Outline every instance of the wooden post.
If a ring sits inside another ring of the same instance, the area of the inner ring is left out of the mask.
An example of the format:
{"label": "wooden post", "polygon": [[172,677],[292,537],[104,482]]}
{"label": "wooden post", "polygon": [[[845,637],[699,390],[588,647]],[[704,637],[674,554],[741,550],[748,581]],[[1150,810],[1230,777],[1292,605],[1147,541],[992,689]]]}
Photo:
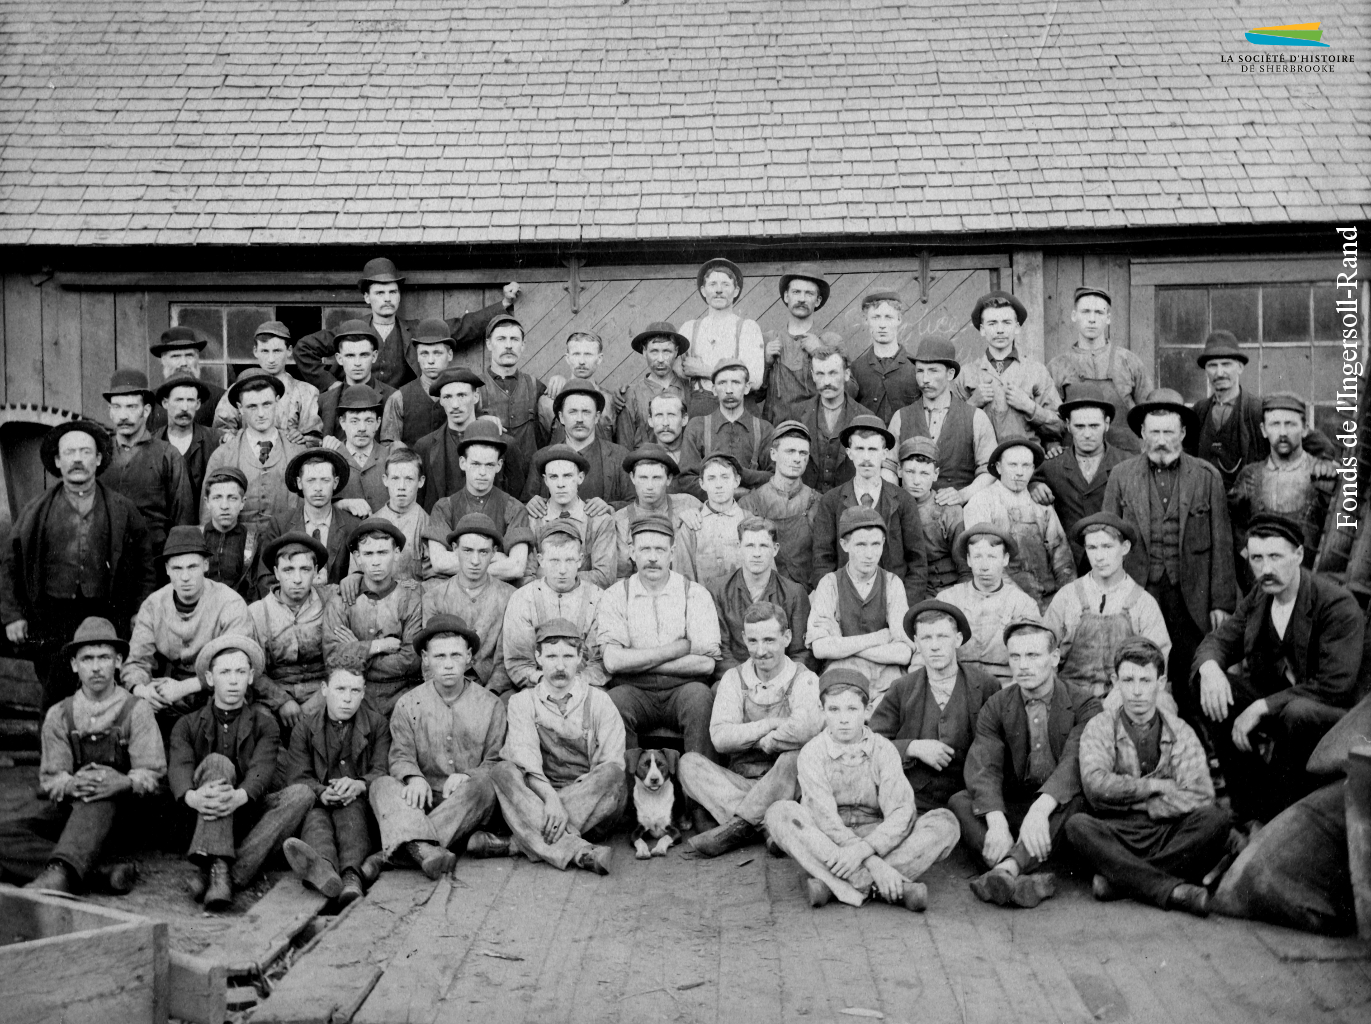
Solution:
{"label": "wooden post", "polygon": [[1347,764],[1347,781],[1344,789],[1349,862],[1359,937],[1365,941],[1371,941],[1371,742],[1361,742],[1354,746],[1349,753]]}
{"label": "wooden post", "polygon": [[1045,317],[1044,284],[1043,280],[1044,266],[1042,250],[1024,250],[1012,253],[1012,293],[1022,301],[1027,309],[1028,317],[1021,331],[1018,344],[1023,355],[1041,361],[1045,361],[1044,321]]}

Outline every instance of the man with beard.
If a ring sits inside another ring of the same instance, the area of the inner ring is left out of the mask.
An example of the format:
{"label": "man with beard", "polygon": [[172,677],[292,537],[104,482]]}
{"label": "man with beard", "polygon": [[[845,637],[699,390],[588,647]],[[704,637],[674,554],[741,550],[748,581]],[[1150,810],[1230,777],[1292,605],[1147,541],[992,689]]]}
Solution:
{"label": "man with beard", "polygon": [[804,483],[822,495],[851,479],[854,472],[841,437],[857,416],[873,416],[874,412],[854,399],[851,373],[847,359],[841,352],[831,348],[819,348],[808,357],[815,395],[796,404],[796,418],[808,430],[811,441],[810,457],[803,471]]}
{"label": "man with beard", "polygon": [[181,455],[190,484],[197,517],[208,459],[218,446],[221,438],[218,432],[196,421],[199,409],[210,397],[210,390],[204,381],[187,373],[178,372],[163,382],[154,392],[156,402],[149,422],[154,421],[159,406],[163,414],[164,424],[153,430],[153,437],[168,443]]}
{"label": "man with beard", "polygon": [[722,361],[741,362],[747,369],[747,391],[751,392],[762,385],[765,373],[765,346],[760,328],[754,321],[743,318],[732,309],[742,291],[744,280],[741,270],[731,261],[721,257],[706,261],[697,272],[697,289],[708,306],[703,315],[682,325],[681,333],[687,340],[690,349],[681,359],[682,374],[690,381],[692,390],[688,405],[689,413],[694,417],[712,411],[715,405],[711,375]]}
{"label": "man with beard", "polygon": [[724,360],[714,368],[711,378],[712,388],[719,407],[711,413],[695,417],[686,427],[684,434],[680,487],[700,498],[704,493],[700,481],[703,462],[707,455],[722,453],[733,457],[740,467],[741,487],[749,490],[766,482],[771,476],[767,459],[772,433],[771,424],[749,413],[743,403],[751,381],[749,368],[740,360]]}
{"label": "man with beard", "polygon": [[[1124,562],[1129,574],[1158,602],[1172,643],[1167,676],[1176,679],[1187,679],[1195,649],[1208,631],[1220,628],[1237,602],[1232,541],[1225,492],[1217,469],[1181,450],[1185,437],[1198,431],[1197,419],[1177,392],[1160,388],[1128,412],[1129,425],[1141,437],[1144,453],[1118,465],[1109,475],[1102,510],[1117,516],[1135,531],[1139,539]],[[1193,723],[1200,709],[1183,686],[1176,694],[1182,717]]]}
{"label": "man with beard", "polygon": [[[817,269],[807,264],[790,269],[779,278],[779,289],[781,300],[789,315],[785,329],[769,331],[765,336],[765,352],[768,370],[764,414],[772,423],[799,417],[799,406],[816,395],[810,363],[819,349],[841,342],[840,338],[833,334],[821,337],[817,332],[813,317],[827,302],[831,286]],[[849,384],[851,392],[855,394],[856,384]]]}
{"label": "man with beard", "polygon": [[621,446],[631,450],[653,442],[669,447],[678,446],[683,424],[673,432],[670,443],[655,433],[652,422],[652,402],[658,396],[673,395],[679,398],[682,422],[686,417],[685,412],[689,389],[689,383],[674,371],[675,360],[689,351],[689,343],[670,322],[661,321],[650,324],[631,340],[631,348],[642,355],[649,372],[621,390],[623,407],[616,424],[614,440]]}
{"label": "man with beard", "polygon": [[[565,445],[585,458],[588,469],[578,492],[591,516],[611,515],[615,506],[633,497],[632,486],[622,468],[622,461],[629,453],[618,445],[603,439],[597,432],[598,422],[605,409],[605,395],[597,388],[578,380],[566,384],[554,401],[554,410],[565,432]],[[533,457],[537,454],[531,451],[523,465],[527,467],[525,487],[528,513],[532,519],[539,519],[546,515],[548,491]]]}
{"label": "man with beard", "polygon": [[[163,380],[167,379],[179,373],[188,375],[201,380],[208,393],[195,416],[195,422],[206,427],[212,427],[216,406],[225,392],[223,388],[201,377],[200,353],[207,347],[208,340],[192,327],[178,325],[163,332],[158,342],[150,346],[150,353],[159,359]],[[159,407],[154,409],[149,425],[151,429],[155,431],[166,425],[166,412]]]}

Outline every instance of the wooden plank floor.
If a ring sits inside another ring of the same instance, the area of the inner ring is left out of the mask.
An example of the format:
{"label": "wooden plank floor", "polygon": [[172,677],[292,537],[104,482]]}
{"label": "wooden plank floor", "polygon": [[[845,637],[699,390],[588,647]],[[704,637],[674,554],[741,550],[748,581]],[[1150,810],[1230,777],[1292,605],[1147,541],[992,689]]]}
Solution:
{"label": "wooden plank floor", "polygon": [[[1219,918],[1199,920],[1127,902],[1097,904],[1080,881],[1065,880],[1060,895],[1032,912],[980,905],[966,887],[972,869],[960,852],[929,873],[930,910],[921,916],[887,906],[808,908],[797,865],[753,847],[710,862],[670,857],[639,863],[620,837],[612,875],[604,878],[515,859],[460,862],[454,878],[437,882],[431,897],[407,916],[381,978],[352,1019],[359,1024],[428,1024],[468,1020],[532,1024],[672,1021],[765,1024],[796,1021],[951,1021],[969,1024],[1111,1022],[1362,1024],[1371,1014],[1371,967],[1359,945]],[[296,988],[335,964],[312,966],[310,953],[286,977]],[[257,1012],[270,1017],[270,998]]]}

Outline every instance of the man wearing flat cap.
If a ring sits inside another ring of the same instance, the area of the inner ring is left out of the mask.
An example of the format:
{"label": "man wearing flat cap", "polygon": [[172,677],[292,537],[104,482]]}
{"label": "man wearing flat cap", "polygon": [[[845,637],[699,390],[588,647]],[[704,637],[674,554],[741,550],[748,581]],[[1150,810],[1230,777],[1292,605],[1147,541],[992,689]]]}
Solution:
{"label": "man wearing flat cap", "polygon": [[957,537],[954,550],[959,562],[968,565],[969,578],[937,593],[938,600],[958,607],[966,617],[971,631],[959,649],[958,663],[977,666],[996,680],[998,685],[1009,685],[1011,677],[1007,653],[1002,641],[1003,628],[1016,619],[1038,617],[1037,602],[1008,577],[1007,570],[1017,550],[1017,541],[1008,531],[989,523],[975,523],[966,527]]}
{"label": "man wearing flat cap", "polygon": [[256,526],[248,527],[241,521],[244,499],[248,487],[246,477],[236,467],[224,466],[216,469],[205,485],[207,521],[201,527],[210,559],[207,578],[229,586],[247,601],[255,600],[257,583],[255,573],[260,531]]}
{"label": "man wearing flat cap", "polygon": [[[1236,610],[1201,642],[1194,654],[1191,680],[1195,699],[1219,755],[1234,812],[1240,821],[1267,821],[1321,784],[1305,767],[1320,739],[1355,702],[1363,647],[1364,618],[1353,594],[1326,576],[1303,568],[1302,525],[1277,514],[1264,513],[1253,517],[1247,528],[1246,557],[1256,585],[1238,602]],[[1228,671],[1244,661],[1247,669],[1234,677]]]}
{"label": "man wearing flat cap", "polygon": [[44,707],[49,707],[73,691],[70,668],[59,652],[83,620],[91,615],[111,620],[121,635],[127,635],[131,618],[155,587],[157,571],[144,517],[128,499],[97,481],[98,471],[112,459],[113,443],[104,427],[88,420],[75,420],[51,429],[43,439],[39,452],[46,472],[61,479],[21,510],[0,553],[0,614],[9,643],[34,662],[36,673],[44,685]]}
{"label": "man wearing flat cap", "polygon": [[333,500],[342,508],[364,519],[387,503],[389,496],[384,480],[386,461],[394,448],[390,442],[378,441],[382,401],[378,393],[365,385],[344,386],[338,408],[340,425],[345,439],[341,444],[333,438],[326,439],[323,446],[343,456],[348,464],[349,472],[347,480],[339,486]]}
{"label": "man wearing flat cap", "polygon": [[[285,435],[296,444],[317,443],[322,436],[323,428],[319,410],[320,392],[313,384],[297,378],[286,369],[294,342],[288,327],[279,320],[270,320],[259,325],[254,334],[253,355],[261,369],[277,377],[286,389],[276,408],[276,423]],[[225,394],[219,401],[214,413],[215,430],[231,433],[241,429],[242,421],[236,409]]]}
{"label": "man wearing flat cap", "polygon": [[[376,258],[366,262],[357,286],[371,314],[363,323],[375,334],[378,346],[375,372],[387,395],[419,375],[419,364],[412,340],[416,332],[414,322],[399,319],[402,286],[405,279],[390,259]],[[325,365],[325,358],[335,354],[336,330],[325,329],[299,339],[295,355],[298,372],[324,394],[342,377]],[[469,345],[482,339],[490,319],[511,310],[520,292],[519,286],[512,282],[504,286],[502,300],[446,321],[447,335],[458,345]]]}
{"label": "man wearing flat cap", "polygon": [[659,395],[675,395],[680,399],[682,415],[686,414],[690,389],[689,382],[674,370],[676,360],[689,351],[689,343],[670,322],[660,321],[649,324],[631,340],[631,348],[642,355],[648,368],[648,372],[621,390],[623,406],[616,423],[614,441],[630,451],[656,440],[651,424],[652,414],[651,401]]}
{"label": "man wearing flat cap", "polygon": [[[1198,430],[1195,414],[1175,391],[1159,388],[1128,412],[1129,425],[1141,438],[1144,453],[1116,466],[1108,478],[1102,510],[1117,516],[1135,530],[1139,540],[1124,561],[1128,574],[1151,594],[1160,606],[1172,646],[1168,662],[1168,679],[1187,679],[1196,647],[1208,632],[1219,627],[1237,605],[1232,538],[1225,491],[1218,470],[1205,460],[1195,458],[1183,450],[1184,439]],[[1176,697],[1182,718],[1195,723],[1199,709],[1187,687],[1177,687]]]}
{"label": "man wearing flat cap", "polygon": [[1045,448],[1058,444],[1064,427],[1057,411],[1060,402],[1059,393],[1045,365],[1037,360],[1023,355],[1017,347],[1022,326],[1028,316],[1027,309],[1017,297],[1004,291],[994,291],[980,297],[972,308],[971,323],[987,344],[984,354],[964,368],[958,381],[969,405],[986,411],[999,439],[1029,435]]}
{"label": "man wearing flat cap", "polygon": [[750,369],[740,360],[722,360],[714,369],[710,378],[718,407],[713,411],[693,417],[687,425],[683,437],[680,487],[702,498],[699,477],[706,454],[721,452],[731,455],[740,466],[741,487],[751,489],[766,482],[772,474],[768,456],[773,426],[745,409],[744,400],[750,377]]}
{"label": "man wearing flat cap", "polygon": [[[150,345],[150,353],[159,360],[162,379],[167,379],[178,374],[185,374],[202,381],[207,393],[195,415],[195,422],[212,429],[216,408],[224,392],[224,388],[202,377],[200,355],[209,343],[207,337],[190,326],[176,326],[164,331],[157,342]],[[167,424],[167,413],[160,407],[154,407],[149,426],[155,432]]]}
{"label": "man wearing flat cap", "polygon": [[[537,536],[548,523],[560,521],[574,523],[583,540],[581,573],[584,580],[600,588],[606,587],[616,579],[618,548],[613,516],[605,514],[593,514],[578,492],[584,483],[589,464],[582,454],[563,444],[554,444],[537,452],[534,464],[549,495],[546,510],[541,516],[530,518],[530,527]],[[537,555],[533,554],[529,559],[524,579],[531,580],[538,576]]]}
{"label": "man wearing flat cap", "polygon": [[379,353],[380,339],[374,328],[362,320],[349,320],[339,325],[333,339],[335,357],[343,379],[322,393],[320,401],[320,413],[324,439],[334,438],[333,447],[343,442],[344,436],[340,422],[340,403],[346,389],[351,386],[366,386],[377,392],[383,404],[396,390],[375,374],[375,361]]}
{"label": "man wearing flat cap", "polygon": [[1108,436],[1108,444],[1128,453],[1137,453],[1142,449],[1139,440],[1128,427],[1127,415],[1135,405],[1146,400],[1154,386],[1150,370],[1135,353],[1112,344],[1109,338],[1111,296],[1102,289],[1088,286],[1075,289],[1071,316],[1075,337],[1070,348],[1048,362],[1048,370],[1059,392],[1065,394],[1069,386],[1084,383],[1094,384],[1116,411]]}
{"label": "man wearing flat cap", "polygon": [[[487,380],[480,396],[480,412],[497,417],[504,433],[512,439],[506,458],[511,486],[531,473],[531,464],[536,451],[550,442],[538,416],[537,406],[547,389],[542,382],[519,368],[526,342],[524,327],[513,315],[499,314],[488,322],[486,332]],[[605,396],[597,389],[592,388],[597,418],[589,425],[593,437],[598,415],[604,408]],[[559,416],[569,396],[559,394],[554,404],[554,416]],[[515,496],[526,498],[531,490]],[[574,403],[579,415],[581,403]]]}
{"label": "man wearing flat cap", "polygon": [[[287,533],[302,532],[319,541],[328,551],[328,560],[319,566],[321,583],[341,583],[348,573],[350,536],[363,520],[333,502],[336,493],[349,479],[351,471],[345,458],[338,452],[318,448],[305,450],[293,457],[284,474],[286,486],[301,499],[292,510],[274,516],[259,534],[260,551],[277,537]],[[259,594],[265,596],[271,585],[271,569],[259,562],[254,573]]]}
{"label": "man wearing flat cap", "polygon": [[955,504],[939,504],[935,501],[933,488],[938,475],[937,458],[937,444],[931,438],[916,436],[905,440],[898,449],[901,485],[915,500],[918,507],[928,565],[928,588],[930,593],[937,593],[968,577],[966,566],[956,556],[956,539],[963,529],[964,521],[962,506]]}
{"label": "man wearing flat cap", "polygon": [[573,330],[566,339],[565,362],[571,372],[570,378],[556,373],[545,380],[546,390],[538,402],[538,414],[541,426],[553,445],[565,441],[565,430],[560,423],[555,422],[553,403],[563,387],[570,381],[578,381],[600,390],[605,400],[605,407],[597,422],[596,433],[606,441],[615,441],[616,421],[622,402],[614,393],[606,389],[595,377],[604,355],[604,341],[597,332],[586,330]]}
{"label": "man wearing flat cap", "polygon": [[155,421],[158,408],[163,412],[165,421],[162,426],[153,428],[152,436],[171,445],[182,457],[195,502],[197,518],[208,459],[220,444],[221,436],[219,432],[196,421],[196,416],[203,403],[209,399],[210,391],[206,382],[185,372],[178,372],[165,380],[154,390],[155,402],[150,425]]}
{"label": "man wearing flat cap", "polygon": [[920,391],[912,362],[900,339],[903,303],[896,292],[871,292],[862,299],[861,308],[871,343],[851,362],[851,374],[857,385],[856,401],[872,411],[887,423],[897,411],[916,399]]}
{"label": "man wearing flat cap", "polygon": [[765,371],[765,345],[760,327],[756,322],[742,317],[732,309],[742,292],[744,277],[738,266],[726,258],[716,257],[703,263],[697,273],[697,288],[707,307],[702,315],[683,324],[680,331],[687,341],[688,351],[680,359],[682,375],[691,381],[692,393],[688,410],[692,417],[712,411],[714,407],[712,373],[721,361],[741,361],[747,370],[746,392],[750,393],[763,386]]}
{"label": "man wearing flat cap", "polygon": [[[631,499],[632,487],[622,468],[622,461],[629,453],[617,444],[606,440],[598,433],[598,424],[605,407],[606,398],[599,389],[583,381],[573,380],[565,385],[552,402],[555,414],[564,431],[564,445],[579,454],[586,462],[585,478],[580,485],[579,494],[593,515],[611,515],[614,508]],[[536,520],[546,514],[548,491],[536,463],[536,453],[531,452],[523,464],[526,469],[525,495],[530,516]]]}
{"label": "man wearing flat cap", "polygon": [[[828,301],[831,285],[816,267],[802,263],[788,269],[779,279],[778,288],[782,304],[788,313],[785,328],[767,331],[764,338],[767,367],[766,395],[762,413],[772,422],[800,417],[800,406],[817,394],[810,363],[818,350],[841,345],[841,336],[831,332],[820,336],[815,321],[816,314]],[[854,396],[858,387],[850,379],[845,386]]]}
{"label": "man wearing flat cap", "polygon": [[272,574],[274,582],[267,594],[247,607],[257,636],[264,647],[264,671],[258,676],[256,688],[259,699],[276,714],[288,736],[303,712],[323,706],[321,687],[327,675],[324,657],[323,618],[329,592],[317,584],[318,569],[326,563],[328,553],[324,545],[306,533],[290,532],[274,538],[263,550],[261,562]]}
{"label": "man wearing flat cap", "polygon": [[418,375],[401,386],[385,400],[380,429],[380,440],[392,443],[398,442],[411,449],[419,439],[443,427],[446,421],[446,414],[436,395],[430,392],[431,387],[449,367],[455,357],[456,345],[446,321],[436,318],[420,320],[412,335],[411,344]]}
{"label": "man wearing flat cap", "polygon": [[[275,408],[284,394],[284,387],[279,379],[256,367],[242,372],[227,392],[228,400],[237,408],[244,428],[214,450],[206,464],[206,481],[220,468],[231,465],[244,475],[247,485],[241,516],[245,526],[262,530],[273,516],[290,511],[299,503],[294,493],[287,485],[286,469],[295,457],[308,449],[289,440],[275,423]],[[206,494],[201,493],[201,523],[207,522]]]}
{"label": "man wearing flat cap", "polygon": [[456,616],[467,622],[481,638],[480,644],[470,652],[470,669],[481,685],[506,701],[513,688],[503,658],[502,632],[507,606],[515,590],[511,584],[492,577],[488,570],[493,557],[504,551],[504,537],[490,518],[480,513],[472,513],[461,518],[447,538],[447,545],[455,555],[459,568],[455,575],[431,586],[424,595],[424,619],[426,624],[436,616]]}
{"label": "man wearing flat cap", "polygon": [[102,483],[126,497],[143,515],[154,551],[162,545],[171,526],[195,523],[196,502],[182,456],[167,442],[154,438],[147,426],[155,400],[144,373],[136,369],[116,370],[103,397],[107,401],[114,443],[112,457],[101,473]]}
{"label": "man wearing flat cap", "polygon": [[86,888],[122,894],[130,891],[137,877],[136,864],[101,862],[108,838],[137,831],[131,820],[159,789],[167,768],[162,739],[150,708],[118,685],[118,671],[128,648],[107,619],[87,618],[62,650],[80,681],[79,691],[48,710],[42,726],[39,786],[45,801],[34,815],[0,822],[0,870],[28,881],[30,887],[70,893]]}
{"label": "man wearing flat cap", "polygon": [[633,543],[632,522],[646,515],[660,515],[669,519],[674,529],[670,568],[688,580],[697,581],[697,569],[695,561],[695,530],[683,528],[685,516],[696,520],[703,503],[693,495],[676,492],[673,485],[679,474],[678,461],[659,445],[647,443],[626,456],[622,464],[634,489],[635,499],[616,511],[612,517],[617,539],[616,579],[628,577],[634,570],[632,555]]}
{"label": "man wearing flat cap", "polygon": [[779,547],[775,559],[775,571],[807,588],[811,574],[813,515],[822,495],[803,481],[812,463],[812,434],[805,424],[795,420],[787,420],[777,425],[772,434],[769,457],[775,471],[770,479],[738,500],[739,507],[746,513],[773,522],[779,535]]}
{"label": "man wearing flat cap", "polygon": [[794,405],[794,419],[802,423],[810,436],[810,458],[803,472],[804,483],[822,495],[851,479],[854,471],[842,440],[843,433],[856,417],[876,415],[872,410],[856,401],[854,384],[846,355],[837,348],[821,347],[809,357],[809,366],[815,394]]}

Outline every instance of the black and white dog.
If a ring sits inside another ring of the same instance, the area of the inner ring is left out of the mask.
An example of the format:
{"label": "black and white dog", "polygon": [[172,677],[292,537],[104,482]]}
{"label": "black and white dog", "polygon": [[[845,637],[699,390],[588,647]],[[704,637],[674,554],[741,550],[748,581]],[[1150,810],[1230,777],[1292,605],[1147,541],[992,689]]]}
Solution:
{"label": "black and white dog", "polygon": [[[669,848],[682,837],[675,823],[677,816],[677,788],[673,782],[680,754],[673,749],[647,749],[631,748],[625,754],[627,775],[634,778],[633,801],[637,824],[631,836],[637,859],[648,859],[654,856],[665,856]],[[649,847],[648,838],[657,841]]]}

